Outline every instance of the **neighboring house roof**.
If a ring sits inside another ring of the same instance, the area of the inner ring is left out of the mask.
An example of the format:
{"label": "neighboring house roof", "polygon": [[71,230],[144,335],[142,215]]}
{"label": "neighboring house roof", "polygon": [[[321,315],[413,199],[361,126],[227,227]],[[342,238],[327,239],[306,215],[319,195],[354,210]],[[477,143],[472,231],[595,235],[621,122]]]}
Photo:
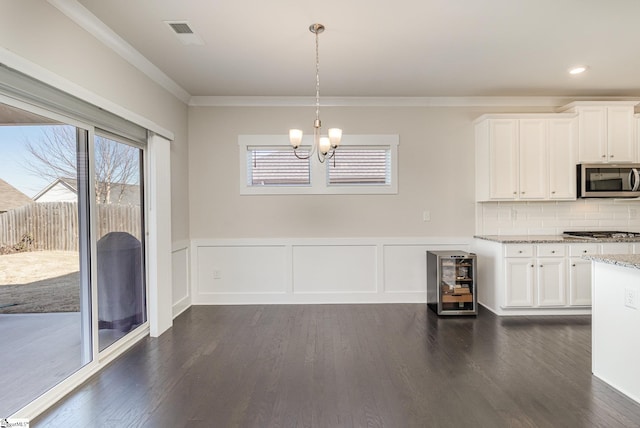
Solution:
{"label": "neighboring house roof", "polygon": [[77,202],[77,190],[73,183],[69,184],[68,179],[62,179],[58,178],[48,185],[33,198],[35,202],[41,203],[44,202]]}
{"label": "neighboring house roof", "polygon": [[0,212],[3,212],[33,203],[33,200],[23,193],[5,181],[0,178]]}
{"label": "neighboring house roof", "polygon": [[[70,192],[77,197],[77,180],[70,178],[57,178],[36,195],[33,199],[37,202],[68,201]],[[117,202],[117,198],[120,198],[119,203],[125,205],[140,205],[140,186],[127,184],[113,183],[112,186],[113,198],[113,202]]]}
{"label": "neighboring house roof", "polygon": [[58,178],[49,184],[42,190],[34,196],[33,200],[37,202],[47,198],[44,196],[56,187],[60,187],[65,188],[69,191],[77,195],[77,181],[72,179],[66,178]]}

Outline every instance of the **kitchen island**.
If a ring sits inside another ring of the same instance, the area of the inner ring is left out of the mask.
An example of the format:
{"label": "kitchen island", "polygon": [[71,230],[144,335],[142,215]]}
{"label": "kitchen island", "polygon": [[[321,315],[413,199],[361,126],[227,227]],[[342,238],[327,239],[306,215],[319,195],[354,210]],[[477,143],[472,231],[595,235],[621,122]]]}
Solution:
{"label": "kitchen island", "polygon": [[593,267],[592,346],[592,370],[593,374],[636,401],[640,402],[640,344],[640,337],[638,333],[640,329],[640,254],[604,255],[585,256],[592,261]]}

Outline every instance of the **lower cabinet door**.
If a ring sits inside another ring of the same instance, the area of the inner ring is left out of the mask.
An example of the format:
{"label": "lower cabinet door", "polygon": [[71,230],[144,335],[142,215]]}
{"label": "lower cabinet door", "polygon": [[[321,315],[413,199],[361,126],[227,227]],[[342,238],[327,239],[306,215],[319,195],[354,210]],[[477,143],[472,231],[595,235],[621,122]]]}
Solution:
{"label": "lower cabinet door", "polygon": [[569,304],[572,306],[591,306],[592,302],[591,291],[592,263],[590,260],[586,260],[579,258],[570,258],[569,281]]}
{"label": "lower cabinet door", "polygon": [[566,306],[566,289],[565,285],[566,281],[566,264],[564,258],[539,258],[536,260],[537,292],[538,306],[544,307],[547,306]]}
{"label": "lower cabinet door", "polygon": [[505,307],[533,307],[534,263],[534,259],[530,258],[505,258],[505,264],[506,272]]}

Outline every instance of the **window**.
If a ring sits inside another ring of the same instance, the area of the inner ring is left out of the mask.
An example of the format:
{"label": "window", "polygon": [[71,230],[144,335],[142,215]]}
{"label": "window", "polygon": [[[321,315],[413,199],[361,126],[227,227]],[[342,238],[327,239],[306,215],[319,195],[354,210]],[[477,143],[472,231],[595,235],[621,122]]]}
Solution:
{"label": "window", "polygon": [[379,147],[342,147],[329,162],[328,169],[328,181],[329,185],[385,185],[389,184],[390,178],[390,152],[389,148]]}
{"label": "window", "polygon": [[[249,173],[248,182],[252,186],[273,186],[310,185],[310,160],[298,159],[290,148],[274,147],[269,148],[253,147],[247,148],[247,170]],[[298,150],[299,156],[308,156],[308,150]]]}
{"label": "window", "polygon": [[[302,160],[295,157],[286,135],[241,135],[238,139],[240,154],[240,193],[244,195],[257,194],[392,194],[397,193],[397,157],[398,135],[344,135],[335,157],[321,164],[315,156],[307,160]],[[308,155],[312,136],[306,136],[298,153],[303,156]]]}

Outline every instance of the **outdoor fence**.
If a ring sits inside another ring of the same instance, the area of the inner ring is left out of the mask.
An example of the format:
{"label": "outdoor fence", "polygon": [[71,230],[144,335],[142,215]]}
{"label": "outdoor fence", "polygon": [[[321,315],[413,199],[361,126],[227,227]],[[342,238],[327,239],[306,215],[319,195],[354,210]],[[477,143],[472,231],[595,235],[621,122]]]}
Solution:
{"label": "outdoor fence", "polygon": [[[0,247],[20,247],[25,246],[32,250],[69,251],[78,251],[79,236],[78,215],[78,207],[76,202],[47,202],[45,203],[34,203],[0,214]],[[141,241],[141,230],[140,206],[136,206],[112,204],[98,204],[97,229],[97,239],[112,231],[128,232]]]}

